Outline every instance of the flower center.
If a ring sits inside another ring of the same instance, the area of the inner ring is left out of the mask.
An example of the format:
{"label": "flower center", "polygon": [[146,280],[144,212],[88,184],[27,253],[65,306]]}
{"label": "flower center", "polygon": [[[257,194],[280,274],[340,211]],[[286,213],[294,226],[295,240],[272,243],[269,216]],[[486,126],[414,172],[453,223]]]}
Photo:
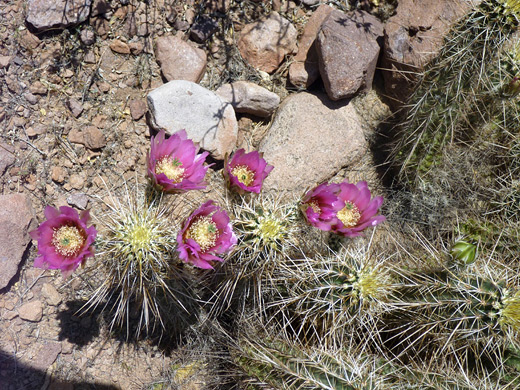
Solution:
{"label": "flower center", "polygon": [[196,241],[199,245],[203,253],[214,246],[218,237],[218,230],[216,224],[212,220],[210,216],[198,217],[194,222],[192,222],[186,233],[186,239],[192,239]]}
{"label": "flower center", "polygon": [[312,200],[307,203],[309,207],[311,207],[314,213],[321,214],[321,208],[320,208],[317,200]]}
{"label": "flower center", "polygon": [[143,249],[147,247],[150,242],[152,233],[148,227],[138,225],[133,228],[129,233],[129,241],[134,249],[135,250]]}
{"label": "flower center", "polygon": [[250,170],[247,166],[243,165],[238,165],[232,169],[231,174],[236,177],[238,181],[246,186],[247,186],[251,185],[254,180],[254,176],[255,176],[254,172]]}
{"label": "flower center", "polygon": [[361,218],[361,215],[356,205],[351,202],[347,201],[344,206],[341,210],[337,212],[337,216],[339,220],[343,223],[346,228],[349,228],[354,226],[358,223]]}
{"label": "flower center", "polygon": [[259,228],[260,235],[264,241],[274,240],[280,237],[283,227],[280,221],[276,219],[267,217],[260,217],[259,220],[259,224],[258,228]]}
{"label": "flower center", "polygon": [[68,257],[72,257],[77,255],[83,246],[85,241],[84,235],[77,227],[73,226],[63,226],[59,228],[54,230],[51,242],[57,252],[62,255]]}
{"label": "flower center", "polygon": [[176,158],[174,158],[167,156],[157,162],[155,168],[155,173],[160,174],[162,173],[166,175],[168,179],[172,181],[173,183],[177,183],[181,182],[184,176],[185,169],[182,167],[182,163]]}

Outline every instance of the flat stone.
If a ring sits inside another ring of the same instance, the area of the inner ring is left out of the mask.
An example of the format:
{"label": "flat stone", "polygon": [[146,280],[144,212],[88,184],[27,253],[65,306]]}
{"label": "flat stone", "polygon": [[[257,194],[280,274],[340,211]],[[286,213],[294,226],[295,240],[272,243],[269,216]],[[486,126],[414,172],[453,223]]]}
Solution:
{"label": "flat stone", "polygon": [[286,55],[297,52],[297,31],[293,25],[286,19],[282,17],[276,12],[272,12],[267,19],[245,25],[240,33],[240,37],[238,43],[238,48],[245,61],[254,67],[268,73],[275,71],[284,59]]}
{"label": "flat stone", "polygon": [[75,207],[81,210],[85,210],[86,209],[88,205],[89,199],[87,195],[83,193],[74,193],[67,197],[67,203],[71,206]]}
{"label": "flat stone", "polygon": [[285,191],[292,195],[299,196],[303,195],[303,189],[311,187],[329,179],[342,168],[351,165],[360,159],[368,150],[368,145],[364,133],[361,120],[352,104],[330,101],[325,94],[315,95],[304,92],[289,96],[282,102],[266,135],[259,145],[259,151],[264,153],[263,157],[267,162],[275,167],[265,181],[263,191]]}
{"label": "flat stone", "polygon": [[206,69],[207,57],[205,51],[200,49],[176,36],[170,35],[161,37],[156,40],[156,57],[157,61],[161,67],[162,74],[168,81],[175,80],[185,80],[197,83],[201,80]]}
{"label": "flat stone", "polygon": [[198,143],[204,149],[210,152],[215,159],[223,159],[226,153],[230,153],[236,145],[238,128],[234,111],[232,106],[224,102],[213,92],[195,83],[183,80],[173,80],[150,92],[147,98],[150,113],[151,125],[156,129],[164,129],[169,134],[185,129],[189,138]]}
{"label": "flat stone", "polygon": [[27,101],[28,102],[33,105],[37,104],[40,98],[37,96],[29,92],[27,92],[23,94],[24,97]]}
{"label": "flat stone", "polygon": [[0,290],[6,287],[18,271],[21,261],[31,239],[28,233],[36,226],[35,215],[29,198],[25,194],[17,193],[16,194],[0,195],[0,270]]}
{"label": "flat stone", "polygon": [[338,10],[333,10],[324,21],[318,34],[317,45],[320,73],[329,98],[336,100],[352,97],[359,92],[365,92],[371,89],[380,49],[379,44],[377,40],[383,37],[383,25],[378,19],[364,11],[355,11],[347,14]]}
{"label": "flat stone", "polygon": [[109,45],[112,51],[113,51],[120,54],[130,54],[130,49],[128,45],[124,42],[120,40],[116,39],[114,39]]}
{"label": "flat stone", "polygon": [[38,322],[42,319],[43,311],[43,306],[41,301],[36,300],[24,304],[18,309],[18,313],[21,319],[28,321],[34,322]]}
{"label": "flat stone", "polygon": [[395,15],[389,18],[385,26],[384,41],[384,52],[382,58],[382,65],[385,84],[385,91],[394,109],[403,105],[407,100],[414,88],[416,81],[414,74],[419,74],[424,68],[426,64],[436,56],[442,45],[445,37],[452,27],[461,17],[467,13],[472,6],[471,2],[463,0],[400,0],[396,9]]}
{"label": "flat stone", "polygon": [[293,61],[289,68],[289,78],[291,83],[295,86],[302,88],[306,88],[319,78],[319,63],[318,54],[316,50],[315,43],[317,36],[323,22],[334,9],[324,3],[314,11],[305,26],[298,43],[298,53],[293,57]]}
{"label": "flat stone", "polygon": [[92,0],[73,1],[67,0],[27,0],[27,12],[26,21],[30,24],[37,30],[41,31],[58,28],[66,28],[83,22],[89,17]]}
{"label": "flat stone", "polygon": [[43,345],[41,345],[37,352],[34,356],[32,360],[29,365],[36,370],[44,372],[52,365],[61,351],[62,347],[60,342],[52,341],[44,341]]}
{"label": "flat stone", "polygon": [[48,283],[44,283],[42,287],[41,292],[47,303],[52,306],[56,306],[60,304],[62,302],[62,298],[61,295],[52,284]]}
{"label": "flat stone", "polygon": [[69,98],[67,101],[67,105],[71,112],[74,117],[77,118],[80,116],[83,111],[83,107],[81,103],[77,100],[73,98]]}
{"label": "flat stone", "polygon": [[34,137],[43,134],[45,134],[47,130],[47,128],[45,125],[41,124],[37,124],[37,125],[29,127],[26,130],[26,132],[29,137]]}
{"label": "flat stone", "polygon": [[146,102],[140,99],[136,99],[138,100],[130,100],[129,103],[130,113],[132,117],[133,120],[138,120],[143,117],[147,110],[147,107]]}
{"label": "flat stone", "polygon": [[238,81],[231,84],[224,84],[214,92],[225,102],[231,104],[236,112],[249,114],[261,117],[269,117],[276,109],[280,102],[280,97],[276,94],[268,90],[253,83],[245,81]]}

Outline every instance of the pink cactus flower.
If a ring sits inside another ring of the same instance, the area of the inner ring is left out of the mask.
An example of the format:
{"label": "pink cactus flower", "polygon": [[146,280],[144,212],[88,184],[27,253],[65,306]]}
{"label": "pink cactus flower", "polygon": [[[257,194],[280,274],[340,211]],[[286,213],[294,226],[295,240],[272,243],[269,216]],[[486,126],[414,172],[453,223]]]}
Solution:
{"label": "pink cactus flower", "polygon": [[249,192],[260,193],[263,182],[274,167],[270,165],[263,159],[262,154],[257,151],[246,153],[244,149],[238,149],[233,155],[230,161],[225,162],[224,174],[230,186],[240,192]]}
{"label": "pink cactus flower", "polygon": [[60,207],[59,211],[51,206],[47,206],[44,211],[46,221],[42,222],[37,229],[30,232],[31,237],[38,242],[38,256],[34,262],[34,266],[38,268],[60,269],[64,277],[70,275],[80,264],[83,265],[87,257],[94,256],[94,249],[92,245],[97,235],[97,231],[94,226],[86,227],[90,219],[89,210],[83,211],[79,216],[77,211],[71,207],[65,206]]}
{"label": "pink cactus flower", "polygon": [[198,147],[195,146],[192,140],[187,139],[186,131],[182,130],[165,139],[165,133],[162,129],[156,136],[151,138],[151,148],[148,159],[148,174],[156,186],[161,188],[164,192],[171,193],[177,193],[192,190],[204,189],[207,185],[203,181],[204,177],[209,166],[204,166],[205,159],[209,153],[205,152],[198,155]]}
{"label": "pink cactus flower", "polygon": [[324,231],[328,231],[332,230],[332,227],[338,223],[336,213],[343,207],[343,203],[339,199],[337,195],[339,191],[339,185],[334,183],[322,183],[313,189],[307,192],[302,201],[301,208],[308,222],[312,225]]}
{"label": "pink cactus flower", "polygon": [[237,242],[237,238],[233,231],[229,217],[226,212],[216,205],[210,200],[194,211],[191,215],[185,222],[177,237],[179,257],[184,261],[192,264],[196,267],[204,269],[213,269],[212,262],[216,261],[223,262],[222,258],[215,255],[225,253],[231,249]]}
{"label": "pink cactus flower", "polygon": [[340,189],[337,195],[341,203],[341,208],[336,213],[337,222],[333,227],[333,231],[338,234],[349,237],[354,237],[362,235],[362,231],[369,227],[377,225],[387,219],[381,215],[377,215],[384,199],[380,196],[371,199],[371,193],[365,181],[361,181],[354,185],[345,180],[344,182],[339,185]]}

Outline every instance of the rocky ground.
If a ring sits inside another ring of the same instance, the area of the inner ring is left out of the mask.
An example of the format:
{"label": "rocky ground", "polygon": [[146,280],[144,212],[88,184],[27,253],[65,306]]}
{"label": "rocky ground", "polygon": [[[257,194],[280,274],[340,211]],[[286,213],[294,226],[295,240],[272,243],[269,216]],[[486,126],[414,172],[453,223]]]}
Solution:
{"label": "rocky ground", "polygon": [[447,29],[469,7],[466,1],[423,0],[420,8],[411,0],[320,1],[184,0],[82,0],[60,10],[67,1],[5,0],[0,5],[0,233],[0,389],[143,389],[173,386],[171,373],[176,357],[148,341],[130,343],[109,331],[100,313],[76,314],[94,286],[85,269],[64,280],[59,272],[32,268],[36,250],[27,233],[43,220],[43,207],[67,205],[96,214],[96,200],[107,195],[107,183],[115,186],[129,180],[145,181],[146,155],[154,128],[164,128],[171,133],[185,127],[190,137],[211,153],[216,173],[225,154],[239,148],[260,149],[275,169],[265,184],[267,190],[282,190],[299,197],[304,188],[335,178],[365,179],[380,188],[372,150],[378,125],[404,100],[413,83],[407,71],[420,69],[437,50]]}

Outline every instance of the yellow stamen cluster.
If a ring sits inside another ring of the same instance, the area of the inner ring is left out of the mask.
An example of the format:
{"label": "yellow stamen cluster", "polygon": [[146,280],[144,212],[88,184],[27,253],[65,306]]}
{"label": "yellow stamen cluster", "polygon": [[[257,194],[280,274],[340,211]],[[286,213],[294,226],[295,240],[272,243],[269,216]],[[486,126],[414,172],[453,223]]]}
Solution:
{"label": "yellow stamen cluster", "polygon": [[238,165],[231,170],[231,174],[236,177],[238,181],[246,186],[248,186],[252,184],[254,180],[255,175],[253,171],[250,170],[247,166],[243,165]]}
{"label": "yellow stamen cluster", "polygon": [[516,330],[520,330],[520,291],[513,296],[504,300],[504,306],[501,311],[500,315],[500,319],[501,323],[509,325]]}
{"label": "yellow stamen cluster", "polygon": [[84,245],[85,239],[84,235],[80,231],[77,227],[73,226],[63,226],[54,230],[51,242],[57,252],[63,256],[71,257],[77,255]]}
{"label": "yellow stamen cluster", "polygon": [[356,205],[351,202],[347,201],[345,205],[341,210],[337,212],[337,216],[339,220],[343,223],[346,228],[350,228],[356,226],[361,218],[361,214],[359,210]]}
{"label": "yellow stamen cluster", "polygon": [[319,206],[318,201],[314,200],[312,200],[308,202],[307,205],[312,208],[312,209],[315,213],[320,214],[321,212],[321,208]]}
{"label": "yellow stamen cluster", "polygon": [[212,220],[210,216],[203,216],[205,217],[200,217],[193,221],[187,231],[185,237],[187,239],[192,239],[196,241],[199,245],[203,253],[214,246],[218,237],[218,230],[216,224]]}
{"label": "yellow stamen cluster", "polygon": [[184,177],[185,170],[182,166],[182,163],[177,160],[167,156],[157,162],[155,168],[155,173],[158,174],[162,173],[166,175],[168,179],[172,181],[173,183],[177,183],[181,182]]}

